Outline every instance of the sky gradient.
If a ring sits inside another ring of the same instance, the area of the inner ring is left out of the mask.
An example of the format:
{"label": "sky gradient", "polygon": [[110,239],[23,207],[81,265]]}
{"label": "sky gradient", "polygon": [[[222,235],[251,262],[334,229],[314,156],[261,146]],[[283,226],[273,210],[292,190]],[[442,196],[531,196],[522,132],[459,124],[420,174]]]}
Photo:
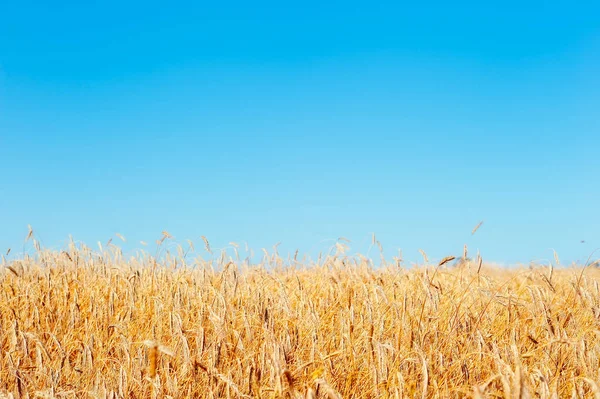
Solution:
{"label": "sky gradient", "polygon": [[[119,233],[127,238],[126,248],[137,247],[140,240],[152,242],[166,229],[180,242],[206,235],[215,249],[246,241],[256,252],[280,242],[279,253],[326,251],[338,237],[348,237],[352,250],[365,253],[375,232],[389,257],[401,249],[406,261],[417,261],[423,248],[433,259],[461,252],[464,243],[488,260],[508,263],[550,260],[555,249],[564,261],[584,261],[600,243],[600,183],[600,36],[600,3],[536,2],[504,2],[495,7],[478,2],[431,2],[422,6],[403,3],[303,2],[293,6],[278,2],[183,3],[107,2],[95,5],[72,2],[49,3],[24,1],[0,4],[0,250],[20,251],[30,223],[46,247],[63,248],[69,235],[92,246]],[[481,219],[485,222],[474,237],[470,231]]]}

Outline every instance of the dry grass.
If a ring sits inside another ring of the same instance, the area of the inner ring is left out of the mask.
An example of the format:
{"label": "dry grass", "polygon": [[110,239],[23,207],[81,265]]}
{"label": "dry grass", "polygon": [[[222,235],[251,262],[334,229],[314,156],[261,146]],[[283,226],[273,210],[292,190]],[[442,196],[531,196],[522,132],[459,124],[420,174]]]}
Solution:
{"label": "dry grass", "polygon": [[1,270],[0,307],[0,397],[112,398],[219,397],[274,398],[371,398],[382,397],[453,398],[600,397],[597,384],[600,379],[600,274],[597,268],[550,269],[543,266],[517,270],[505,270],[472,264],[457,268],[446,265],[405,270],[392,265],[374,269],[367,259],[331,256],[315,264],[284,263],[279,257],[269,254],[269,267],[221,258],[217,262],[185,261],[185,255],[154,257],[145,256],[124,260],[117,249],[95,253],[84,247],[62,252],[43,251],[38,248],[37,255],[5,263]]}

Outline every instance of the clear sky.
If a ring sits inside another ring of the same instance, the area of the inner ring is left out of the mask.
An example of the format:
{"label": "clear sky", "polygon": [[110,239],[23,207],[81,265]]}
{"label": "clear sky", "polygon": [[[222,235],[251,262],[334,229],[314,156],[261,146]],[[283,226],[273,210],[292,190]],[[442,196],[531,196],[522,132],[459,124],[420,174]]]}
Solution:
{"label": "clear sky", "polygon": [[[387,2],[159,2],[106,2],[0,2],[0,251],[20,249],[30,223],[47,247],[61,248],[70,234],[92,246],[120,232],[134,248],[140,240],[152,242],[166,229],[180,242],[205,235],[217,249],[231,241],[246,242],[257,251],[281,241],[280,253],[299,251],[315,254],[341,236],[350,238],[352,250],[366,252],[374,231],[390,257],[401,247],[406,260],[418,260],[420,247],[433,258],[460,253],[465,243],[491,261],[512,262],[551,259],[554,248],[564,260],[584,260],[600,243],[600,2],[507,1]],[[469,232],[481,220],[486,221],[474,237]]]}

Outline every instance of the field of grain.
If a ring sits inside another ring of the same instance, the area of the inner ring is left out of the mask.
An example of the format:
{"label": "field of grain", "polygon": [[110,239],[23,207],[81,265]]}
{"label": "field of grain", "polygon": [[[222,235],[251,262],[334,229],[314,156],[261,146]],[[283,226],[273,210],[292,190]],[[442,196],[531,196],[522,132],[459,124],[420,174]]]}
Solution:
{"label": "field of grain", "polygon": [[468,263],[456,268],[449,264],[403,268],[394,263],[375,267],[367,258],[331,255],[313,263],[281,259],[275,254],[266,254],[262,265],[223,256],[210,260],[192,259],[182,250],[177,254],[143,255],[125,259],[115,247],[98,251],[75,245],[65,251],[38,250],[33,254],[4,262],[0,275],[0,397],[23,398],[373,398],[528,398],[600,397],[600,274],[597,268],[534,266],[511,270]]}

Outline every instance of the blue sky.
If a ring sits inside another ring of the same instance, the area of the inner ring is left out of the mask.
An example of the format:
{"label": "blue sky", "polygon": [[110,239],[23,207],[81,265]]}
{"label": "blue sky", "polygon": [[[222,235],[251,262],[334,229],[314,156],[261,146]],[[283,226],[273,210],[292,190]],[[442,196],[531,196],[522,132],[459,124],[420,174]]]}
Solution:
{"label": "blue sky", "polygon": [[[511,263],[551,259],[554,248],[564,260],[583,260],[599,245],[600,106],[600,7],[599,3],[537,2],[449,2],[409,3],[304,2],[293,5],[277,2],[181,3],[123,2],[22,2],[0,3],[0,251],[20,249],[30,223],[47,247],[62,248],[70,235],[91,245],[120,233],[127,238],[126,248],[137,247],[140,240],[152,242],[166,229],[179,241],[207,236],[214,248],[225,247],[229,241],[246,242],[257,251],[281,241],[280,253],[325,251],[338,236],[350,238],[353,251],[367,252],[373,231],[390,257],[401,247],[405,260],[418,260],[422,248],[433,258],[460,253],[465,243],[489,260]],[[486,222],[474,237],[469,232],[482,219]]]}

